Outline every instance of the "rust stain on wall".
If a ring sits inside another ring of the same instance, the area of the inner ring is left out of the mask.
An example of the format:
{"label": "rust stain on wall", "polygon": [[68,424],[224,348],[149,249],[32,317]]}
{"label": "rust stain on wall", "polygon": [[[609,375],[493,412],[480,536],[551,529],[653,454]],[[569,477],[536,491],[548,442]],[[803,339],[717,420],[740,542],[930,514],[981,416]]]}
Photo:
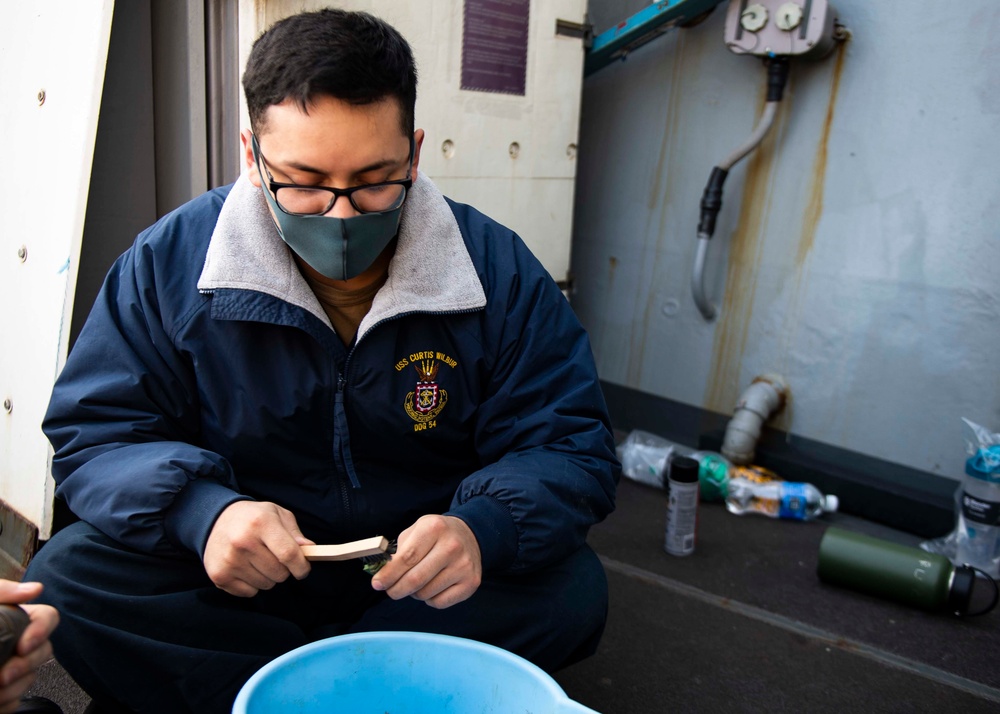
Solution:
{"label": "rust stain on wall", "polygon": [[[641,379],[646,353],[646,342],[656,297],[656,277],[659,273],[666,242],[663,229],[665,211],[663,205],[672,188],[671,158],[683,107],[684,95],[683,86],[685,55],[685,42],[682,34],[675,43],[670,64],[671,72],[659,153],[647,202],[647,221],[643,237],[644,243],[653,245],[654,257],[642,271],[643,285],[647,276],[652,275],[648,291],[640,288],[635,291],[636,298],[632,314],[642,318],[633,320],[626,377],[627,384],[637,384]],[[659,230],[654,233],[654,218],[659,211]]]}
{"label": "rust stain on wall", "polygon": [[712,366],[705,405],[708,409],[726,413],[732,408],[731,399],[736,387],[740,361],[746,344],[752,313],[763,240],[763,229],[771,201],[771,175],[773,171],[773,154],[762,146],[749,158],[737,225],[731,237],[723,298],[714,337]]}
{"label": "rust stain on wall", "polygon": [[[819,223],[822,216],[828,162],[829,144],[846,54],[846,45],[842,43],[837,47],[828,103],[813,163],[813,169],[803,214],[802,225],[795,256],[794,269],[795,273],[785,316],[780,357],[780,372],[786,373],[798,327],[801,323],[802,305],[802,286],[806,271],[806,264],[813,248]],[[773,427],[790,432],[794,414],[790,404],[774,418]]]}
{"label": "rust stain on wall", "polygon": [[[655,210],[663,200],[665,194],[669,193],[669,181],[672,175],[667,157],[671,152],[673,140],[676,135],[683,96],[681,89],[684,75],[684,36],[679,35],[675,44],[671,65],[671,73],[664,122],[664,126],[658,159],[654,170],[655,174],[647,204],[651,211]],[[667,178],[667,186],[662,185]]]}
{"label": "rust stain on wall", "polygon": [[823,207],[823,197],[825,188],[829,141],[843,70],[846,53],[845,44],[841,43],[837,49],[830,95],[820,140],[817,149],[808,200],[804,214],[803,226],[796,256],[796,268],[799,272],[798,280],[801,281],[801,269],[813,246]]}
{"label": "rust stain on wall", "polygon": [[[752,320],[758,273],[766,237],[774,178],[788,102],[786,100],[768,137],[750,157],[741,202],[739,219],[731,239],[725,286],[725,294],[714,336],[713,359],[705,400],[705,408],[724,413],[731,411],[739,394],[739,374]],[[846,54],[845,45],[837,47],[829,99],[816,151],[810,185],[804,197],[802,227],[795,250],[795,285],[786,314],[784,355],[788,354],[800,311],[798,305],[804,266],[813,247],[823,207],[830,137]],[[779,417],[779,421],[788,421],[791,410],[787,408]]]}
{"label": "rust stain on wall", "polygon": [[[740,204],[740,212],[730,242],[723,301],[719,308],[718,323],[715,330],[712,363],[704,406],[710,410],[727,413],[731,410],[737,397],[739,370],[750,327],[768,216],[771,207],[776,159],[776,146],[779,142],[787,116],[784,111],[779,111],[775,124],[763,142],[749,157]],[[756,116],[760,116],[763,105],[762,100]]]}

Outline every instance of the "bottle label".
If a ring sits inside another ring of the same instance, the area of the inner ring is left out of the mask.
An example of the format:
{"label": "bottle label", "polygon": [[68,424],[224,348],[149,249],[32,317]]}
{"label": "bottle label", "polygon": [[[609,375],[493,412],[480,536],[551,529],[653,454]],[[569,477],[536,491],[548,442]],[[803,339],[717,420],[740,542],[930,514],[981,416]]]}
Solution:
{"label": "bottle label", "polygon": [[808,498],[806,490],[806,484],[802,483],[783,483],[781,491],[781,497],[779,509],[779,518],[804,520],[806,516]]}
{"label": "bottle label", "polygon": [[701,457],[699,461],[699,477],[702,495],[708,499],[725,498],[728,475],[728,469],[727,462],[718,455],[708,454]]}
{"label": "bottle label", "polygon": [[771,470],[755,465],[747,466],[733,466],[730,474],[730,478],[739,478],[754,483],[766,483],[781,480],[779,476]]}
{"label": "bottle label", "polygon": [[714,482],[724,482],[727,475],[727,466],[725,461],[722,457],[711,454],[705,454],[699,461],[699,473],[700,477],[706,478]]}
{"label": "bottle label", "polygon": [[673,555],[689,555],[694,551],[696,534],[699,483],[684,483],[671,480],[664,547],[667,552]]}
{"label": "bottle label", "polygon": [[962,514],[966,520],[978,523],[990,525],[1000,525],[1000,503],[986,500],[972,496],[967,493],[963,492],[962,497]]}

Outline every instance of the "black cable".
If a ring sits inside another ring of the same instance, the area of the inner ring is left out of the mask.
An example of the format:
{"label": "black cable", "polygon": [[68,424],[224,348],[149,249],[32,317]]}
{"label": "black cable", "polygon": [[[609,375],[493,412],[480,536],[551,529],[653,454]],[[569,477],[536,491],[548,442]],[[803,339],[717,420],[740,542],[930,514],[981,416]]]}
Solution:
{"label": "black cable", "polygon": [[710,237],[714,234],[716,219],[722,205],[723,184],[729,172],[717,166],[712,169],[709,181],[704,190],[700,205],[701,213],[698,229],[698,235]]}
{"label": "black cable", "polygon": [[776,56],[764,59],[767,68],[768,76],[767,102],[781,101],[784,88],[787,83],[789,66],[788,58]]}
{"label": "black cable", "polygon": [[[715,165],[712,170],[709,180],[704,190],[700,205],[701,211],[698,229],[699,238],[704,237],[711,238],[714,233],[717,215],[721,209],[722,201],[723,185],[728,174],[728,170]],[[788,57],[774,56],[763,59],[767,68],[767,102],[780,102],[787,82],[789,69]]]}

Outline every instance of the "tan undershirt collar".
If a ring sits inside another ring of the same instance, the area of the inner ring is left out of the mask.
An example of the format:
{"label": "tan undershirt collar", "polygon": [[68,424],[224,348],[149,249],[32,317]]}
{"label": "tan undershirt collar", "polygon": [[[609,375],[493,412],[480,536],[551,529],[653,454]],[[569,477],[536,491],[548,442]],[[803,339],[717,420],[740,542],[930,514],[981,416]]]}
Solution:
{"label": "tan undershirt collar", "polygon": [[390,253],[384,260],[382,255],[379,259],[382,269],[374,281],[360,288],[346,290],[335,287],[329,279],[318,273],[295,255],[300,271],[313,291],[345,346],[349,346],[353,340],[360,324],[371,308],[375,296],[388,279],[388,268]]}

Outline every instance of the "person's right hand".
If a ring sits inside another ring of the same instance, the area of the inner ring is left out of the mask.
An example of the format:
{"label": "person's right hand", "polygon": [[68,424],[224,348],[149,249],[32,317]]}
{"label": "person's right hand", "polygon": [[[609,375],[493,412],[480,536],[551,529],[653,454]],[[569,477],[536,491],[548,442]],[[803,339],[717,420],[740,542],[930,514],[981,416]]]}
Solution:
{"label": "person's right hand", "polygon": [[291,575],[300,580],[308,575],[311,566],[302,553],[300,546],[315,544],[303,536],[291,512],[273,503],[252,501],[238,501],[225,508],[216,521],[209,535],[203,559],[207,574],[217,587],[235,596],[251,597],[261,590],[268,590]]}

